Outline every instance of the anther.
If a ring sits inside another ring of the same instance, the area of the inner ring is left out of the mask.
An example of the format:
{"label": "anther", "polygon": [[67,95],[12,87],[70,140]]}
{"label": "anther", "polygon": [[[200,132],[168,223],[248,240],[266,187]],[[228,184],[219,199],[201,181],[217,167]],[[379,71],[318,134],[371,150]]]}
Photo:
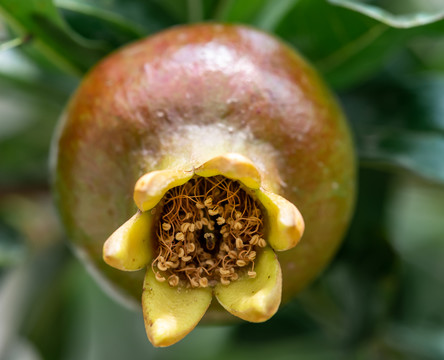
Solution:
{"label": "anther", "polygon": [[222,268],[220,268],[219,271],[221,275],[229,275],[230,273],[230,271],[226,269]]}
{"label": "anther", "polygon": [[199,287],[199,282],[195,279],[197,278],[191,278],[190,281],[192,287]]}
{"label": "anther", "polygon": [[186,222],[182,224],[181,225],[181,231],[184,233],[186,233],[188,230],[191,224],[187,222]]}
{"label": "anther", "polygon": [[205,208],[205,205],[200,202],[198,202],[197,201],[196,206],[198,209],[202,209]]}
{"label": "anther", "polygon": [[194,243],[190,243],[186,245],[188,253],[190,253],[194,251],[195,249],[195,245]]}
{"label": "anther", "polygon": [[248,271],[248,273],[247,273],[250,278],[255,278],[256,276],[256,272],[254,271]]}
{"label": "anther", "polygon": [[205,233],[204,236],[204,238],[208,240],[209,239],[214,239],[214,234],[212,233]]}
{"label": "anther", "polygon": [[174,287],[178,285],[179,283],[179,277],[176,275],[172,275],[168,278],[168,282],[170,286]]}
{"label": "anther", "polygon": [[157,263],[157,268],[162,271],[164,271],[168,270],[168,268],[164,263],[160,262]]}
{"label": "anther", "polygon": [[208,279],[205,277],[201,278],[199,280],[199,284],[201,287],[205,287],[204,288],[208,286]]}
{"label": "anther", "polygon": [[156,280],[160,282],[164,282],[166,280],[165,277],[164,277],[158,272],[156,272],[155,275]]}
{"label": "anther", "polygon": [[173,253],[170,259],[171,261],[175,262],[179,260],[179,258],[178,254],[174,253]]}
{"label": "anther", "polygon": [[253,261],[256,257],[256,253],[255,251],[251,251],[248,255],[249,256],[247,256],[250,261]]}
{"label": "anther", "polygon": [[230,250],[230,249],[227,243],[223,243],[220,248],[222,251],[229,252]]}
{"label": "anther", "polygon": [[232,259],[236,259],[237,257],[237,252],[232,250],[228,252],[228,256]]}
{"label": "anther", "polygon": [[252,245],[256,245],[259,239],[259,235],[255,234],[257,235],[253,235],[249,242]]}
{"label": "anther", "polygon": [[240,221],[236,221],[234,224],[233,228],[236,230],[241,230],[243,226],[241,222]]}
{"label": "anther", "polygon": [[165,231],[167,231],[171,229],[171,224],[167,223],[163,223],[162,225],[162,229]]}
{"label": "anther", "polygon": [[240,267],[242,267],[246,265],[247,263],[243,260],[238,260],[236,261],[236,265],[238,265]]}
{"label": "anther", "polygon": [[182,232],[178,232],[177,234],[176,232],[175,238],[176,240],[181,241],[185,240],[185,236]]}
{"label": "anther", "polygon": [[264,247],[267,245],[265,240],[262,238],[260,238],[258,242],[258,246],[263,248]]}
{"label": "anther", "polygon": [[208,211],[209,215],[214,216],[219,214],[218,210],[216,209],[211,209],[209,210]]}
{"label": "anther", "polygon": [[230,280],[229,280],[225,278],[221,277],[220,281],[222,285],[228,285],[230,284]]}
{"label": "anther", "polygon": [[253,210],[253,216],[258,217],[262,216],[261,215],[261,211],[257,208]]}

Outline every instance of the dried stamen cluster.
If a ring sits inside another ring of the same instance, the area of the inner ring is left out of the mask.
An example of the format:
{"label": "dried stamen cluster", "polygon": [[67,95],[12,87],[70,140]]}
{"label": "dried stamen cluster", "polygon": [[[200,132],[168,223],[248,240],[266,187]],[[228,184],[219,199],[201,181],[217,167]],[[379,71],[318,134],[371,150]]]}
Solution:
{"label": "dried stamen cluster", "polygon": [[254,264],[257,249],[267,245],[263,237],[263,220],[262,213],[255,200],[240,187],[239,183],[221,176],[207,178],[201,177],[194,178],[183,185],[172,189],[165,195],[162,211],[156,233],[158,240],[158,255],[152,263],[153,270],[159,282],[168,281],[169,285],[174,287],[181,283],[186,286],[197,287],[213,286],[219,282],[226,285],[233,281],[238,279],[241,271],[246,273],[250,277],[255,277]]}

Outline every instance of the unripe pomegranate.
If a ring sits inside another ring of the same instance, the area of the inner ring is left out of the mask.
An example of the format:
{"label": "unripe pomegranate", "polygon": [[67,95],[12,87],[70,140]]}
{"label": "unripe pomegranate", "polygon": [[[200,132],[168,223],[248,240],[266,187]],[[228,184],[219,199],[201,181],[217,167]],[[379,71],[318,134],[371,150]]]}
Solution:
{"label": "unripe pomegranate", "polygon": [[348,223],[354,198],[355,178],[354,154],[349,131],[337,103],[313,69],[293,50],[267,34],[242,26],[204,24],[174,28],[122,48],[102,61],[86,76],[63,115],[54,148],[54,186],[60,212],[75,251],[102,283],[115,294],[140,308],[141,299],[147,334],[154,346],[167,346],[183,338],[205,316],[205,320],[218,319],[229,313],[251,322],[265,321],[277,311],[282,297],[286,300],[307,285],[326,265],[336,250]]}

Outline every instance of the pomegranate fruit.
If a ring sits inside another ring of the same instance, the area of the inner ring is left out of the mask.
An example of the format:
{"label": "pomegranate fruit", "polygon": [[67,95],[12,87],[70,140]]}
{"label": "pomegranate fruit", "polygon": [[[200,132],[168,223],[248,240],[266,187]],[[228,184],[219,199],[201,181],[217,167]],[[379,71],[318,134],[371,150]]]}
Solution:
{"label": "pomegranate fruit", "polygon": [[355,189],[355,157],[349,130],[336,101],[317,74],[299,55],[274,37],[248,27],[216,24],[201,24],[173,28],[124,47],[104,59],[86,76],[67,107],[55,138],[53,153],[55,194],[65,227],[76,252],[105,287],[121,299],[140,308],[141,298],[147,334],[154,346],[167,346],[183,338],[202,319],[219,320],[229,313],[248,321],[259,322],[270,318],[278,309],[282,297],[285,301],[306,286],[328,263],[338,246],[350,219]]}

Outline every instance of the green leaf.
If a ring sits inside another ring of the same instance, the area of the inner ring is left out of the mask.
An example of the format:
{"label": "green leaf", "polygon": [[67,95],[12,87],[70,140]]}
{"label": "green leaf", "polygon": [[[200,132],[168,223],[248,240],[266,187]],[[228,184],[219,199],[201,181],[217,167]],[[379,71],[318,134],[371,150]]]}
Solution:
{"label": "green leaf", "polygon": [[0,269],[6,267],[18,264],[24,260],[27,254],[27,248],[24,240],[22,236],[12,227],[6,223],[0,217]]}
{"label": "green leaf", "polygon": [[417,38],[413,39],[410,44],[410,48],[412,52],[420,62],[422,66],[425,70],[437,71],[444,72],[444,37],[430,37],[420,36]]}
{"label": "green leaf", "polygon": [[352,122],[359,153],[361,164],[368,166],[382,166],[398,171],[408,171],[424,178],[444,184],[444,163],[441,155],[444,151],[444,108],[442,102],[442,93],[444,89],[444,77],[438,73],[420,77],[395,79],[388,74],[383,74],[380,78],[342,97],[349,118]]}
{"label": "green leaf", "polygon": [[417,174],[427,179],[444,183],[444,163],[441,156],[444,152],[444,136],[439,134],[426,134],[404,131],[393,131],[387,133],[377,134],[367,138],[367,144],[361,150],[360,158],[364,161],[380,162],[383,165],[399,167]]}
{"label": "green leaf", "polygon": [[62,108],[54,104],[52,99],[47,98],[32,91],[28,92],[17,89],[16,84],[6,81],[2,83],[8,87],[0,87],[0,109],[4,117],[0,130],[0,151],[2,155],[0,159],[0,166],[2,173],[0,185],[19,186],[24,183],[47,183],[47,160],[51,135],[56,120]]}
{"label": "green leaf", "polygon": [[151,0],[155,3],[162,7],[176,22],[181,23],[186,23],[188,19],[189,5],[189,0]]}
{"label": "green leaf", "polygon": [[298,49],[314,63],[327,79],[330,84],[337,88],[347,88],[369,77],[382,68],[385,63],[411,40],[418,36],[429,36],[433,34],[443,34],[442,29],[444,22],[440,17],[430,18],[421,26],[400,29],[367,14],[334,3],[321,0],[299,0],[285,15],[276,27],[276,33]]}
{"label": "green leaf", "polygon": [[432,185],[425,182],[411,181],[399,179],[393,186],[387,216],[387,223],[389,224],[390,238],[397,252],[410,263],[414,264],[442,283],[444,290],[444,280],[441,275],[444,274],[444,264],[442,260],[444,256],[444,224],[443,220],[444,208],[444,189],[440,186]]}
{"label": "green leaf", "polygon": [[0,52],[0,111],[2,115],[0,122],[0,164],[1,173],[0,186],[19,187],[25,184],[46,184],[48,171],[47,161],[51,136],[56,122],[70,93],[76,85],[75,78],[69,77],[57,71],[52,71],[39,66],[23,54],[18,48]]}
{"label": "green leaf", "polygon": [[435,72],[426,74],[412,80],[408,79],[404,80],[405,85],[408,91],[412,94],[412,98],[409,104],[409,114],[406,113],[409,127],[415,130],[430,131],[435,131],[444,135],[444,103],[442,100],[442,95],[444,92],[444,74]]}
{"label": "green leaf", "polygon": [[242,1],[226,0],[220,2],[215,14],[215,20],[226,22],[241,23],[248,23],[266,31],[272,31],[287,13],[299,0],[244,0]]}
{"label": "green leaf", "polygon": [[126,43],[173,25],[176,24],[175,20],[158,4],[152,1],[141,1],[131,0],[127,1],[117,0],[56,0],[55,5],[61,10],[69,26],[85,38],[100,41],[105,43],[109,49],[113,49]]}
{"label": "green leaf", "polygon": [[231,0],[222,0],[219,5],[216,12],[215,16],[215,20],[220,21],[226,22],[245,23],[253,23],[257,15],[262,7],[266,4],[267,0],[245,0],[241,1]]}
{"label": "green leaf", "polygon": [[18,2],[14,0],[0,0],[0,13],[14,30],[22,36],[31,36],[33,41],[39,49],[60,66],[74,74],[81,74],[107,53],[102,44],[85,40],[75,33],[70,30],[56,9],[51,0],[31,0]]}
{"label": "green leaf", "polygon": [[276,33],[301,51],[303,55],[307,56],[324,75],[331,84],[336,87],[346,87],[362,79],[381,67],[387,56],[399,46],[400,42],[396,34],[390,27],[362,14],[330,4],[322,0],[300,0],[285,16],[276,28]]}
{"label": "green leaf", "polygon": [[440,360],[444,358],[444,349],[443,345],[444,341],[444,330],[438,326],[428,326],[410,327],[403,324],[393,324],[385,330],[384,342],[393,348],[399,351],[401,356],[395,358],[400,359],[421,359]]}
{"label": "green leaf", "polygon": [[444,6],[438,2],[434,2],[425,0],[417,1],[403,1],[402,3],[398,0],[383,3],[380,5],[390,6],[394,10],[406,11],[406,2],[407,4],[407,9],[410,5],[409,13],[395,14],[387,10],[382,7],[370,5],[362,1],[356,0],[328,0],[330,3],[350,9],[358,12],[375,19],[389,26],[399,28],[409,28],[429,24],[444,19]]}
{"label": "green leaf", "polygon": [[1,43],[0,44],[0,52],[3,51],[11,49],[19,46],[25,43],[29,38],[27,37],[18,37],[13,39],[5,41]]}
{"label": "green leaf", "polygon": [[287,13],[299,0],[267,0],[261,8],[259,13],[253,23],[255,25],[259,28],[265,31],[273,31]]}

